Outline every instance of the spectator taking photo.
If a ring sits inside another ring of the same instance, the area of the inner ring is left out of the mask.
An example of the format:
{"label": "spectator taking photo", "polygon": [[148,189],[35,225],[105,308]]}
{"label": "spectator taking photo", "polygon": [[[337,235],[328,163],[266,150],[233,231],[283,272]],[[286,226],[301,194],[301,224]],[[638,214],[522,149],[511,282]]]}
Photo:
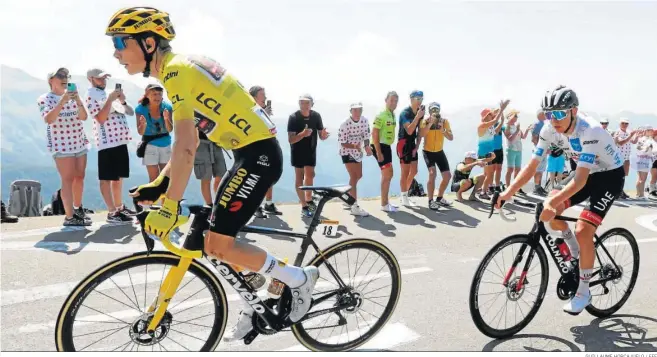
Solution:
{"label": "spectator taking photo", "polygon": [[86,226],[91,225],[91,220],[86,214],[82,206],[82,200],[87,159],[88,142],[83,125],[88,116],[75,84],[69,82],[71,77],[67,68],[60,68],[47,75],[50,91],[42,95],[36,100],[41,116],[46,123],[47,147],[52,154],[61,180],[61,195],[65,213],[64,226]]}
{"label": "spectator taking photo", "polygon": [[[429,171],[429,176],[427,184],[428,206],[430,210],[438,210],[439,206],[450,207],[452,203],[443,197],[445,191],[451,178],[449,163],[446,155],[443,149],[445,138],[450,141],[454,138],[451,130],[449,121],[441,116],[440,111],[441,107],[437,102],[431,102],[428,107],[430,116],[421,122],[420,131],[420,140],[424,139],[423,157]],[[437,197],[435,201],[433,199],[437,174],[436,166],[440,171],[442,178],[439,188]]]}
{"label": "spectator taking photo", "polygon": [[98,175],[101,193],[108,209],[107,222],[133,221],[126,215],[136,213],[125,207],[122,202],[122,187],[123,179],[129,177],[130,168],[127,144],[131,141],[130,131],[127,122],[126,115],[134,115],[134,110],[126,101],[121,85],[117,83],[115,88],[108,96],[105,91],[109,74],[98,68],[87,70],[87,77],[91,85],[87,93],[87,99],[86,106],[89,113],[94,119],[93,131],[98,152]]}
{"label": "spectator taking photo", "polygon": [[146,166],[150,182],[154,181],[167,164],[171,156],[171,145],[172,141],[170,133],[173,131],[172,106],[168,101],[163,100],[163,87],[158,84],[150,84],[146,87],[144,95],[139,101],[139,105],[135,108],[137,123],[137,128],[139,135],[142,135],[142,140],[138,149],[138,156],[142,156],[142,164]]}

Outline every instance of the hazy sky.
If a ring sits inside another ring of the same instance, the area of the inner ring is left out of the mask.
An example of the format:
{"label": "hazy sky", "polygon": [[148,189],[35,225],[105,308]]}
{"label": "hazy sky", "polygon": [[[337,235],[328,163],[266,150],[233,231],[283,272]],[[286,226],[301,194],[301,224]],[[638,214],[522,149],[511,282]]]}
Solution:
{"label": "hazy sky", "polygon": [[[536,109],[545,90],[562,82],[577,90],[582,109],[609,112],[625,110],[657,113],[657,2],[503,2],[355,1],[289,1],[257,0],[243,1],[159,0],[140,4],[155,6],[169,12],[178,34],[172,45],[176,52],[205,54],[221,62],[247,87],[259,83],[267,88],[268,96],[276,102],[294,103],[302,92],[309,92],[317,98],[331,102],[361,101],[378,105],[388,90],[396,90],[405,98],[413,88],[424,90],[426,100],[438,100],[445,109],[498,102],[502,96],[511,98],[513,107],[528,111]],[[75,74],[83,74],[92,66],[102,67],[117,77],[128,79],[128,75],[112,56],[113,48],[104,30],[110,16],[121,7],[136,5],[139,1],[51,0],[4,1],[0,18],[0,62],[20,68],[40,78],[60,66],[67,66]],[[142,85],[140,75],[129,79]]]}

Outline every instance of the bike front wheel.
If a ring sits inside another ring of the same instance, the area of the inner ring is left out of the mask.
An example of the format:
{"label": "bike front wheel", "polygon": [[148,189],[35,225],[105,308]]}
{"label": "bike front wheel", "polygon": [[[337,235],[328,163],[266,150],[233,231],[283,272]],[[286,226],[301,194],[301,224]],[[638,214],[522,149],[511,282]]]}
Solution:
{"label": "bike front wheel", "polygon": [[401,269],[393,253],[384,245],[376,241],[367,239],[353,239],[337,243],[318,254],[308,265],[317,266],[320,271],[320,277],[313,293],[313,299],[321,302],[314,304],[308,314],[337,306],[349,306],[336,312],[326,313],[293,325],[292,332],[301,344],[312,351],[347,351],[355,349],[373,338],[384,326],[392,315],[399,300],[401,288]]}
{"label": "bike front wheel", "polygon": [[[543,301],[548,284],[549,269],[546,254],[538,242],[534,242],[536,247],[532,248],[532,238],[524,234],[508,236],[491,248],[479,265],[472,280],[469,297],[469,307],[472,319],[477,328],[485,335],[492,338],[504,338],[512,336],[528,325],[538,311]],[[501,307],[494,306],[496,302],[501,303]],[[538,256],[538,265],[534,258]],[[508,319],[513,319],[513,323],[509,323]],[[512,314],[510,318],[506,313]]]}
{"label": "bike front wheel", "polygon": [[145,331],[153,314],[146,311],[156,298],[168,271],[178,265],[181,258],[169,252],[153,252],[149,255],[143,252],[115,260],[97,269],[80,282],[66,299],[61,309],[56,323],[55,338],[57,351],[78,351],[213,351],[219,343],[227,322],[227,301],[226,294],[216,276],[206,267],[197,261],[192,261],[168,307],[159,325],[152,335]]}

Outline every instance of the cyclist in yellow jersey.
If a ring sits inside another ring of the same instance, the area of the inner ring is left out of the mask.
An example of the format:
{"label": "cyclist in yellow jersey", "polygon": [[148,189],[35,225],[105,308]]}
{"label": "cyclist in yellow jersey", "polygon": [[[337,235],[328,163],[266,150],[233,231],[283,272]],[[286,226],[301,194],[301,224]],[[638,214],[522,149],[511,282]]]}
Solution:
{"label": "cyclist in yellow jersey", "polygon": [[[150,233],[162,238],[186,221],[188,217],[180,216],[180,203],[192,170],[198,141],[197,130],[203,132],[212,141],[234,152],[234,165],[225,175],[219,187],[213,208],[209,230],[205,236],[204,249],[207,254],[225,262],[243,267],[247,270],[274,277],[289,286],[294,297],[289,318],[293,322],[300,320],[310,308],[313,288],[320,274],[315,266],[301,268],[287,265],[260,248],[234,239],[239,230],[247,223],[263,200],[268,189],[279,180],[282,172],[282,152],[276,137],[276,127],[264,111],[237,80],[218,63],[206,57],[181,55],[173,53],[169,42],[175,38],[175,31],[168,13],[149,7],[133,7],[120,10],[111,17],[105,33],[112,37],[115,50],[114,55],[130,74],[142,73],[146,77],[155,77],[163,83],[173,107],[174,129],[174,142],[170,161],[156,180],[131,190],[131,195],[138,198],[143,205],[164,198],[161,210],[150,212],[145,222],[145,229]],[[241,339],[252,329],[251,320],[253,309],[249,306],[242,311],[240,319],[227,340]]]}

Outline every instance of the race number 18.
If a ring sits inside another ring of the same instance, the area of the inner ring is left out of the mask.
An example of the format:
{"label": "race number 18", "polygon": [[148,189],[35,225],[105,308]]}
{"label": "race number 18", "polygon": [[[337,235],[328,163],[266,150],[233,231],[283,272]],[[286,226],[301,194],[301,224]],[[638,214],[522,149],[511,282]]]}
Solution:
{"label": "race number 18", "polygon": [[336,221],[324,220],[320,222],[320,228],[322,232],[323,235],[329,237],[335,237],[337,234],[338,229],[339,221]]}

